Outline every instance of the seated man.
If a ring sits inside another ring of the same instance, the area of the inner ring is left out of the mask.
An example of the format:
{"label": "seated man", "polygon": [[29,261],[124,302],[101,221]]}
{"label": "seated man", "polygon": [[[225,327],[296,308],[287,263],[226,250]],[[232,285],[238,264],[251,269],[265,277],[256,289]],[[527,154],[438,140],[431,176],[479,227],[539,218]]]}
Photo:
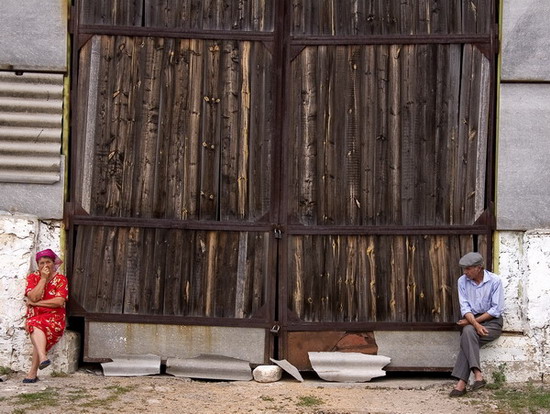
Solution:
{"label": "seated man", "polygon": [[458,288],[461,313],[463,318],[456,323],[463,328],[460,339],[460,351],[451,376],[459,379],[455,387],[450,393],[450,397],[457,397],[466,394],[466,387],[472,371],[474,375],[474,382],[471,388],[472,391],[481,388],[486,384],[480,368],[479,353],[480,347],[496,339],[501,335],[503,322],[502,315],[504,308],[504,296],[502,284],[500,277],[484,269],[482,256],[475,252],[470,252],[460,259],[459,264],[463,269],[464,274],[458,279]]}

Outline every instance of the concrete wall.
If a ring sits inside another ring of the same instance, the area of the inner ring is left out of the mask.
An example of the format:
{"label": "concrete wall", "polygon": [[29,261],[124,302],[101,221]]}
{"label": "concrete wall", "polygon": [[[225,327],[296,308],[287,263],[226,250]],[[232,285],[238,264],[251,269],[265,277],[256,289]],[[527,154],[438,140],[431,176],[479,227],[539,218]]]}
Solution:
{"label": "concrete wall", "polygon": [[[60,164],[57,180],[46,180],[41,171],[37,171],[31,179],[5,179],[9,174],[9,165],[24,166],[24,157],[0,167],[0,199],[0,365],[19,371],[26,371],[31,364],[32,346],[24,328],[25,306],[23,300],[26,276],[35,266],[34,257],[35,251],[51,248],[63,256],[63,231],[61,219],[63,215],[64,173],[64,156],[60,152],[62,137],[61,115],[63,111],[63,86],[67,68],[67,46],[68,0],[2,0],[0,15],[0,70],[2,74],[2,101],[0,105],[0,138],[3,160],[14,156],[6,149],[22,143],[28,131],[38,137],[47,136],[57,151],[57,160]],[[50,352],[52,366],[46,370],[70,372],[77,368],[79,340],[77,333],[68,332],[64,337]],[[51,96],[44,97],[48,110],[45,117],[33,105],[41,108],[46,105],[39,98],[44,95],[44,78],[57,78],[58,90],[54,106]],[[48,111],[55,113],[55,136],[51,139],[44,131],[49,130],[51,115]],[[27,151],[30,158],[40,156],[40,152],[31,143]],[[40,116],[32,118],[37,111]],[[26,77],[32,79],[25,84]],[[10,76],[18,82],[11,82]]]}
{"label": "concrete wall", "polygon": [[506,299],[505,329],[510,332],[484,349],[482,354],[489,371],[503,367],[505,374],[509,380],[523,381],[529,379],[549,378],[550,372],[550,216],[548,208],[550,204],[550,93],[550,33],[547,20],[550,15],[550,3],[536,0],[502,0],[501,48],[501,78],[499,97],[497,167],[497,232],[495,236],[495,246],[496,268],[505,281]]}

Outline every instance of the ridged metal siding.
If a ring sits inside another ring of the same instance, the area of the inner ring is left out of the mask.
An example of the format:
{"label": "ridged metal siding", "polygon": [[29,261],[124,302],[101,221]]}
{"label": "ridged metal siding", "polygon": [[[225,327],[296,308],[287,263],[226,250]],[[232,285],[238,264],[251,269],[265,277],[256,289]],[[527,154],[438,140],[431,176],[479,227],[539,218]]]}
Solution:
{"label": "ridged metal siding", "polygon": [[61,162],[61,146],[63,103],[63,75],[59,74],[27,73],[20,75],[10,72],[0,72],[0,182],[36,183],[47,184],[55,183],[60,180]]}

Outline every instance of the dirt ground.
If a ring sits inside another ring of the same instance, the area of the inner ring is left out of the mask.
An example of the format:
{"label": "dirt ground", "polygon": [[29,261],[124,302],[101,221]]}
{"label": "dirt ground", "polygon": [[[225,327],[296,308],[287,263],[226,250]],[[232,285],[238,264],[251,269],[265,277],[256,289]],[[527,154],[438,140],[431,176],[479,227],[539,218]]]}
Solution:
{"label": "dirt ground", "polygon": [[463,397],[452,399],[447,396],[454,382],[443,376],[406,376],[392,375],[365,383],[346,384],[325,382],[312,374],[304,376],[305,382],[300,382],[285,374],[282,380],[274,383],[210,381],[192,380],[163,375],[143,377],[104,377],[99,369],[83,368],[74,374],[66,376],[54,376],[42,375],[36,384],[22,384],[23,373],[11,373],[0,385],[0,413],[20,414],[25,413],[208,413],[315,413],[319,414],[370,413],[504,413],[491,399],[492,391],[485,389],[470,393]]}

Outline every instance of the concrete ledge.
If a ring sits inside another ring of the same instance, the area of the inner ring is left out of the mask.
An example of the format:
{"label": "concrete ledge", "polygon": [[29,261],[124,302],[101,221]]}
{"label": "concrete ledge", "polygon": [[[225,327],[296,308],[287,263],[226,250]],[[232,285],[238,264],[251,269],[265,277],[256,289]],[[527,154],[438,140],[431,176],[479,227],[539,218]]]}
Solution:
{"label": "concrete ledge", "polygon": [[[48,355],[52,363],[50,366],[43,371],[46,375],[54,371],[70,374],[75,373],[78,367],[80,352],[80,334],[74,331],[66,330],[63,336],[60,340],[50,351]],[[30,365],[30,359],[29,361],[29,367]]]}

